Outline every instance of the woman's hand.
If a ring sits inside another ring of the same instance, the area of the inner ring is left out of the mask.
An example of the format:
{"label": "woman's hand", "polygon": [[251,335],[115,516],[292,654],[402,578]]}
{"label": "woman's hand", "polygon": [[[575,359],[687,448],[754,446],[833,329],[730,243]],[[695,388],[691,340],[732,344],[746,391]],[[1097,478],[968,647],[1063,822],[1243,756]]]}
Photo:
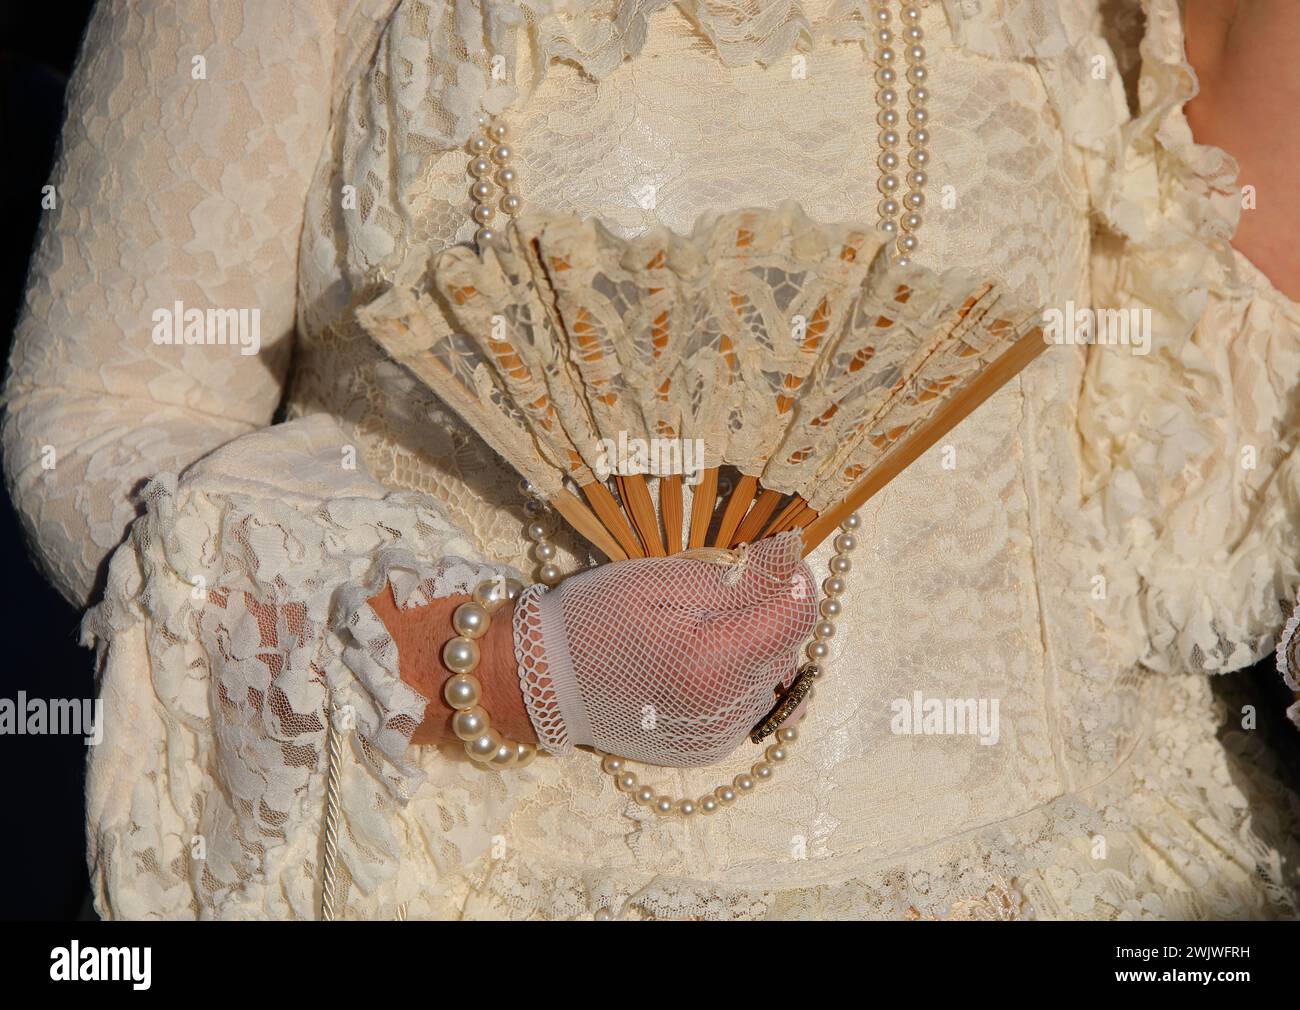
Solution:
{"label": "woman's hand", "polygon": [[1186,0],[1186,50],[1200,81],[1200,93],[1187,105],[1186,114],[1197,142],[1220,147],[1233,156],[1240,166],[1239,185],[1255,187],[1256,209],[1243,209],[1234,244],[1289,298],[1300,301],[1300,188],[1296,183],[1296,167],[1300,162],[1300,126],[1295,111],[1300,105],[1300,4],[1294,0]]}
{"label": "woman's hand", "polygon": [[799,665],[799,649],[817,621],[817,595],[811,572],[800,559],[802,539],[796,531],[752,544],[741,564],[687,557],[647,558],[606,565],[574,576],[550,592],[531,586],[516,603],[523,674],[544,743],[556,749],[582,744],[646,763],[686,767],[716,763],[730,753],[775,703],[773,688],[790,680]]}

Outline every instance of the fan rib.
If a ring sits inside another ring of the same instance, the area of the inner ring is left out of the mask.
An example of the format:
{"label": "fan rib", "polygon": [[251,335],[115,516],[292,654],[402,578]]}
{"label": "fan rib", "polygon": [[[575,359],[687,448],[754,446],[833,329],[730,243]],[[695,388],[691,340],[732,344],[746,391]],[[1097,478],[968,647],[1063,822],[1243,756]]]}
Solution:
{"label": "fan rib", "polygon": [[943,406],[921,424],[891,452],[838,504],[804,527],[805,557],[853,512],[861,506],[943,436],[1026,366],[1046,348],[1041,327],[1036,326],[1018,340],[972,382],[949,398]]}
{"label": "fan rib", "polygon": [[638,558],[645,557],[645,553],[610,491],[601,482],[595,481],[580,487],[599,520],[613,536],[625,553],[627,558]]}
{"label": "fan rib", "polygon": [[755,502],[743,519],[732,538],[730,546],[734,547],[742,543],[753,542],[757,539],[783,497],[781,492],[763,488]]}
{"label": "fan rib", "polygon": [[684,513],[682,483],[682,476],[677,473],[660,478],[659,485],[660,513],[662,517],[667,549],[672,555],[683,550],[683,525]]}
{"label": "fan rib", "polygon": [[693,489],[692,508],[690,524],[688,547],[694,549],[705,546],[711,519],[716,502],[718,479],[718,467],[710,467],[703,470],[700,481]]}
{"label": "fan rib", "polygon": [[796,495],[777,515],[765,532],[764,536],[770,536],[787,531],[794,527],[794,519],[806,508],[807,503],[801,496]]}
{"label": "fan rib", "polygon": [[806,505],[796,514],[792,518],[789,525],[789,529],[803,529],[816,520],[819,513],[810,506]]}
{"label": "fan rib", "polygon": [[616,480],[622,500],[646,555],[652,557],[664,557],[666,553],[659,532],[659,525],[646,479],[643,475],[636,474],[628,476],[617,476]]}
{"label": "fan rib", "polygon": [[713,546],[729,547],[736,530],[742,519],[752,502],[757,486],[757,478],[749,475],[742,474],[737,481],[727,501],[718,530],[715,536]]}
{"label": "fan rib", "polygon": [[552,507],[576,530],[607,556],[610,561],[627,560],[627,554],[588,506],[571,493],[562,489],[549,500]]}

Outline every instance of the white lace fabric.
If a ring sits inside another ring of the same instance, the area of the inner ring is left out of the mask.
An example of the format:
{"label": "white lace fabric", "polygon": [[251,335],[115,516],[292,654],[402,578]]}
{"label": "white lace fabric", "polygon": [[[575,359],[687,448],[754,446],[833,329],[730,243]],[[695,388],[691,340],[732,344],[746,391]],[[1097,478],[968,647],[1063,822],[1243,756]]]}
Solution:
{"label": "white lace fabric", "polygon": [[424,256],[414,249],[383,294],[357,311],[358,320],[389,355],[423,381],[547,499],[560,491],[566,478],[585,486],[610,463],[608,446],[621,444],[633,431],[704,448],[695,466],[734,466],[769,489],[800,496],[818,512],[832,507],[933,412],[1040,322],[1038,308],[1015,304],[997,280],[954,267],[940,272],[893,264],[881,237],[863,225],[824,226],[810,220],[793,200],[774,207],[702,215],[688,237],[660,227],[626,241],[592,219],[540,209],[522,214],[484,256],[463,245]]}
{"label": "white lace fabric", "polygon": [[[470,236],[463,142],[479,109],[508,111],[528,204],[589,218],[628,238],[661,224],[685,236],[702,214],[797,201],[814,222],[859,221],[875,187],[873,97],[864,86],[861,5],[849,0],[574,0],[558,11],[500,0],[296,0],[288,5],[179,3],[99,7],[70,94],[69,121],[5,393],[4,445],[10,490],[47,572],[71,600],[101,600],[84,625],[98,649],[106,738],[90,755],[87,826],[98,911],[108,917],[315,917],[319,907],[327,719],[345,728],[337,912],[346,917],[739,917],[1234,917],[1296,914],[1297,799],[1279,786],[1255,734],[1220,730],[1232,714],[1199,674],[1237,670],[1271,649],[1300,579],[1294,393],[1300,369],[1300,312],[1224,242],[1238,214],[1231,160],[1192,143],[1180,107],[1193,91],[1175,0],[1105,5],[1018,0],[931,4],[923,12],[935,85],[933,202],[952,184],[956,207],[928,211],[920,263],[981,266],[1027,303],[1150,307],[1154,349],[1145,358],[1102,347],[1051,349],[865,509],[860,570],[801,743],[771,786],[715,818],[662,822],[633,804],[582,754],[488,775],[441,749],[407,745],[424,701],[400,681],[396,648],[364,601],[388,579],[403,606],[459,591],[525,553],[514,477],[477,435],[374,344],[353,313],[385,292],[407,259]],[[261,307],[263,353],[152,344],[149,312],[175,302]],[[1000,742],[890,733],[891,704],[914,696],[998,699]],[[696,795],[720,779],[714,768],[646,773],[676,795]],[[189,62],[122,60],[135,51],[205,53],[208,79],[194,80]],[[590,561],[579,542],[561,540],[560,563],[570,571]],[[289,422],[268,427],[287,385]]]}

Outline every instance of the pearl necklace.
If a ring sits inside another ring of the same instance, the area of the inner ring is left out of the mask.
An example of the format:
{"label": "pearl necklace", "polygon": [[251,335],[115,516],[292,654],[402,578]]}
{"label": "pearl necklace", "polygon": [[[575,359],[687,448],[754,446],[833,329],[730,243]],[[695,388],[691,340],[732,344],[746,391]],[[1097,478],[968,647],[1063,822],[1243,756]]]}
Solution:
{"label": "pearl necklace", "polygon": [[[522,199],[512,190],[518,181],[517,172],[510,164],[514,153],[507,142],[508,128],[503,122],[480,115],[477,120],[480,133],[469,140],[469,149],[472,156],[468,169],[475,180],[471,187],[471,195],[476,202],[470,217],[480,226],[474,238],[480,249],[495,242],[498,232],[491,226],[497,207],[510,217],[517,214],[522,207]],[[494,208],[493,201],[497,195],[500,186],[500,199]],[[495,172],[495,185],[492,177]]]}
{"label": "pearl necklace", "polygon": [[895,39],[891,24],[892,16],[888,3],[881,0],[873,10],[874,33],[877,91],[880,156],[878,162],[882,174],[877,183],[883,197],[879,207],[878,229],[886,236],[895,240],[897,252],[895,263],[906,266],[918,247],[917,231],[921,228],[930,154],[927,146],[930,140],[928,108],[929,92],[920,10],[914,5],[904,6],[901,12],[905,45],[903,51],[908,67],[904,76],[908,85],[909,169],[906,175],[908,190],[901,203],[897,198],[902,185],[895,172],[903,165],[897,149],[900,144],[900,115],[895,107],[898,102]]}

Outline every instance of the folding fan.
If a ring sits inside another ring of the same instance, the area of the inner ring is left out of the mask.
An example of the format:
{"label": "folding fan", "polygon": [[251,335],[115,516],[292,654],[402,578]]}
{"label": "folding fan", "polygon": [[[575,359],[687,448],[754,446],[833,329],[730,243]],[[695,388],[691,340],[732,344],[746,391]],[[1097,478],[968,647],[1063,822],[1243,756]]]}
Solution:
{"label": "folding fan", "polygon": [[[540,210],[522,216],[481,254],[462,246],[406,261],[389,289],[357,313],[371,336],[473,426],[552,506],[611,560],[669,554],[704,546],[728,547],[786,530],[801,528],[807,554],[857,508],[1034,358],[1045,347],[1037,314],[1013,305],[995,282],[893,263],[873,229],[815,224],[792,202],[771,210],[745,210],[707,217],[688,238],[660,228],[633,239],[619,238],[597,222]],[[683,486],[691,487],[688,517]]]}

